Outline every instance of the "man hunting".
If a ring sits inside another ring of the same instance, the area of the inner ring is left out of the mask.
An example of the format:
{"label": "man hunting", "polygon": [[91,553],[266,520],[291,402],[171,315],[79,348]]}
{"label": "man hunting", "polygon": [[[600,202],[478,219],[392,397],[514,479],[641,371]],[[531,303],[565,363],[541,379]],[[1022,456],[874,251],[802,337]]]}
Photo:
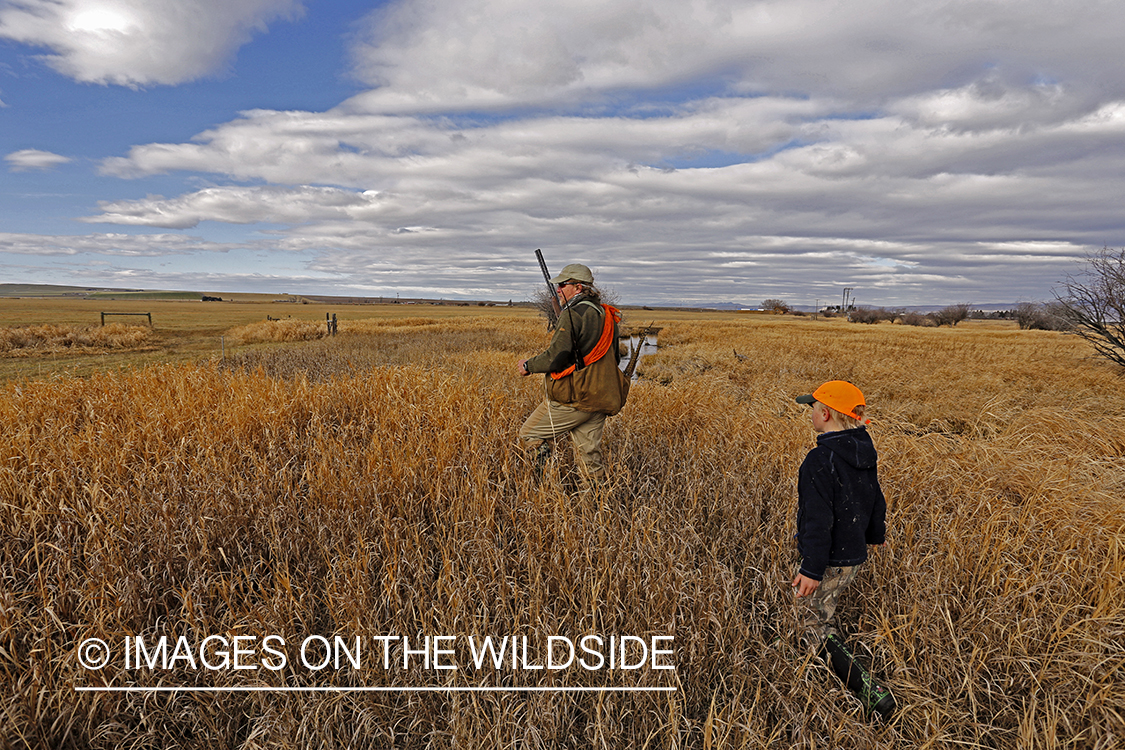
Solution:
{"label": "man hunting", "polygon": [[589,486],[605,479],[606,471],[601,446],[606,416],[620,411],[629,386],[618,367],[621,355],[617,326],[620,316],[616,309],[602,303],[590,269],[586,265],[570,264],[549,281],[557,288],[562,304],[554,337],[545,351],[518,363],[518,371],[523,377],[533,373],[544,373],[545,399],[524,422],[518,434],[523,449],[533,455],[540,468],[551,451],[551,440],[570,432],[584,483]]}

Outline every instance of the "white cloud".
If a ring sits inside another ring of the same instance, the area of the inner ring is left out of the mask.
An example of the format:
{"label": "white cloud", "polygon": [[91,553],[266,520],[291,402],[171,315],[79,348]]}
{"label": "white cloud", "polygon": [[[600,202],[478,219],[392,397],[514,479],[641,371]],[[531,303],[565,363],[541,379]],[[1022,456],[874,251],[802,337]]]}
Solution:
{"label": "white cloud", "polygon": [[768,151],[809,132],[800,120],[826,115],[831,104],[813,104],[797,99],[758,98],[710,100],[691,103],[663,116],[540,116],[490,123],[467,123],[462,127],[448,120],[406,116],[366,115],[339,109],[325,113],[249,111],[239,119],[206,131],[187,144],[150,144],[132,148],[127,156],[105,159],[102,172],[127,178],[178,170],[190,170],[225,174],[240,179],[260,179],[289,184],[316,183],[371,187],[373,182],[392,182],[399,178],[428,175],[451,180],[493,179],[526,176],[554,179],[588,175],[590,170],[633,163],[652,164],[713,149],[748,154]]}
{"label": "white cloud", "polygon": [[4,158],[9,164],[9,170],[14,171],[45,170],[70,162],[70,158],[55,153],[34,149],[24,149],[7,154]]}
{"label": "white cloud", "polygon": [[803,0],[735,2],[728,0],[564,0],[548,3],[527,3],[522,0],[399,0],[371,15],[366,40],[356,49],[356,70],[377,88],[356,98],[352,105],[372,111],[424,111],[580,102],[637,89],[653,89],[705,80],[747,93],[797,93],[846,99],[860,105],[877,105],[892,98],[970,84],[987,72],[993,79],[1025,87],[1043,79],[1066,80],[1081,100],[1105,91],[1118,98],[1125,89],[1116,31],[1125,23],[1125,7],[1112,0],[1016,3],[1005,0],[937,0],[927,3],[905,3],[898,0]]}
{"label": "white cloud", "polygon": [[0,7],[0,37],[53,50],[43,58],[55,70],[78,81],[129,86],[182,83],[220,72],[230,61],[237,49],[274,20],[295,18],[303,12],[300,0],[67,0],[6,0]]}
{"label": "white cloud", "polygon": [[136,201],[106,201],[99,204],[103,212],[99,217],[84,220],[124,225],[147,226],[181,229],[194,227],[202,220],[218,221],[236,224],[247,224],[261,222],[298,224],[313,220],[347,219],[371,204],[373,197],[332,188],[303,187],[295,189],[271,187],[228,187],[224,188],[208,188],[172,199],[156,196]]}
{"label": "white cloud", "polygon": [[[374,88],[326,112],[250,110],[183,143],[142,143],[101,163],[102,174],[128,178],[180,172],[211,175],[215,184],[169,197],[106,201],[84,221],[211,232],[212,223],[268,226],[269,237],[246,244],[257,252],[287,251],[300,258],[309,278],[359,288],[434,294],[454,288],[520,297],[536,284],[528,249],[544,247],[557,262],[586,261],[614,279],[627,300],[666,301],[804,296],[805,304],[845,284],[859,288],[871,304],[1042,299],[1087,247],[1118,243],[1125,230],[1118,203],[1125,166],[1125,73],[1113,30],[1125,25],[1125,4],[1092,0],[1074,3],[944,0],[923,4],[885,0],[752,2],[725,0],[560,0],[548,4],[504,0],[399,0],[372,15],[355,53],[357,70]],[[80,17],[81,33],[131,33],[123,15]],[[258,19],[291,6],[258,4]]]}
{"label": "white cloud", "polygon": [[[717,242],[732,241],[744,224],[786,235],[815,229],[826,236],[999,238],[1010,232],[1051,225],[1072,235],[1081,227],[1069,217],[1113,210],[1113,192],[1098,190],[1099,181],[1125,166],[1125,159],[1099,147],[1125,138],[1125,120],[1108,116],[1022,130],[996,129],[973,132],[931,127],[895,115],[863,120],[830,120],[831,104],[793,99],[706,100],[661,117],[538,117],[460,128],[450,121],[367,115],[257,112],[201,135],[196,143],[144,145],[103,165],[109,174],[134,175],[177,169],[225,174],[241,180],[262,180],[289,188],[214,187],[177,198],[105,203],[99,220],[128,224],[184,228],[206,220],[295,224],[329,222],[392,230],[408,226],[435,226],[458,232],[541,232],[541,221],[576,232],[596,243],[595,233],[627,236],[705,234]],[[672,169],[715,153],[729,166]],[[1090,153],[1098,169],[1077,157]],[[312,188],[307,185],[331,185],[349,190]],[[378,199],[359,195],[374,190]]]}
{"label": "white cloud", "polygon": [[155,257],[203,252],[225,252],[238,245],[211,242],[180,234],[155,234],[133,235],[121,233],[102,233],[82,235],[46,235],[0,232],[0,254],[35,256],[61,256],[94,255],[141,257],[146,256]]}
{"label": "white cloud", "polygon": [[[1044,298],[1086,245],[1103,243],[1106,216],[1118,223],[1116,194],[1100,186],[1125,170],[1125,158],[1098,149],[1099,140],[1121,140],[1125,126],[1113,108],[1058,124],[967,130],[932,125],[912,112],[859,120],[833,119],[833,102],[762,97],[702,100],[653,116],[538,116],[458,126],[453,120],[347,113],[254,112],[201,135],[195,143],[145,145],[105,164],[107,173],[148,174],[171,169],[187,169],[275,183],[267,187],[214,186],[175,197],[104,203],[101,215],[86,220],[182,229],[206,221],[281,224],[279,247],[317,253],[309,268],[319,274],[340,273],[352,283],[373,288],[390,276],[409,293],[432,293],[477,269],[500,285],[495,263],[502,262],[511,279],[525,279],[527,247],[550,247],[555,257],[600,261],[612,254],[636,300],[665,301],[771,295],[770,288],[817,289],[844,283],[869,290],[871,303],[910,304],[923,289],[936,301]],[[1033,237],[1067,249],[1049,256],[1008,249]],[[672,163],[726,153],[727,167],[677,168]],[[527,294],[528,280],[499,293],[500,297]],[[661,269],[637,273],[636,263],[659,259]],[[719,261],[717,253],[735,253],[740,261]],[[1098,160],[1096,170],[1072,152]]]}

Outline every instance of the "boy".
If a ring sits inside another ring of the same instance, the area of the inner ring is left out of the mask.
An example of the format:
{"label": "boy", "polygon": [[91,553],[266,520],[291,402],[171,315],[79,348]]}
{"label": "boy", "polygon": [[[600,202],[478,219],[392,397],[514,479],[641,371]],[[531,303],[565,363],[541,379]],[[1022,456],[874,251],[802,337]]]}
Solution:
{"label": "boy", "polygon": [[865,426],[865,400],[859,388],[845,381],[829,381],[811,394],[797,397],[796,402],[811,406],[813,428],[818,434],[816,447],[807,455],[800,468],[798,478],[797,546],[803,560],[791,584],[798,598],[805,600],[801,613],[802,641],[827,653],[834,670],[860,698],[866,710],[888,718],[894,708],[894,698],[855,663],[836,630],[834,616],[840,594],[850,584],[868,555],[867,546],[884,544],[886,503],[877,478],[877,453]]}

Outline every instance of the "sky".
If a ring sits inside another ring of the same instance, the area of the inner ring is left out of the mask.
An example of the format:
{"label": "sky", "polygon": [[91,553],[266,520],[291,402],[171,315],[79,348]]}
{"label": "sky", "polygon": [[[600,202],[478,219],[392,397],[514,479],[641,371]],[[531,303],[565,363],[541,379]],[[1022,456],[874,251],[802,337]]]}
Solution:
{"label": "sky", "polygon": [[543,283],[533,251],[541,247],[552,270],[580,261],[623,303],[755,305],[770,297],[801,306],[839,302],[846,287],[858,304],[888,307],[1047,300],[1092,250],[1125,245],[1125,59],[1119,45],[1125,6],[1116,0],[585,0],[0,0],[0,282],[183,290],[525,300]]}

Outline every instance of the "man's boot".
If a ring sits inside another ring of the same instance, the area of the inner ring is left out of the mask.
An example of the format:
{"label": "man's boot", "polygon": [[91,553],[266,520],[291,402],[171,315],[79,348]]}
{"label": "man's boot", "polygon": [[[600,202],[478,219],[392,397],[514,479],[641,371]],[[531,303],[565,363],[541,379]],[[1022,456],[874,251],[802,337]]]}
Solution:
{"label": "man's boot", "polygon": [[542,479],[547,462],[551,456],[552,446],[550,442],[544,441],[534,450],[532,462],[533,464],[533,473],[536,480]]}
{"label": "man's boot", "polygon": [[860,700],[868,718],[877,713],[885,722],[890,719],[896,709],[896,701],[890,690],[877,684],[869,673],[855,659],[853,655],[837,635],[831,634],[824,640],[822,654],[831,665],[832,669],[847,686]]}

